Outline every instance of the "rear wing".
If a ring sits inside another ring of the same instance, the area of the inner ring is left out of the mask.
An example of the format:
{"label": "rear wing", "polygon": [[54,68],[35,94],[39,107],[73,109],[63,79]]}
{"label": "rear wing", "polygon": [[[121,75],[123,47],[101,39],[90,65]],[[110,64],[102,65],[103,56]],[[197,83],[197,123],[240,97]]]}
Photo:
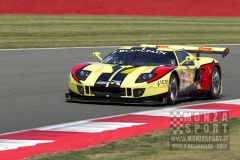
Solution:
{"label": "rear wing", "polygon": [[154,45],[142,44],[139,46],[144,47],[150,47],[166,49],[179,50],[183,50],[190,53],[197,53],[197,57],[199,57],[199,53],[214,54],[222,54],[222,58],[223,58],[229,54],[229,50],[228,47],[223,48],[221,47],[210,47],[196,46],[192,46],[176,45]]}

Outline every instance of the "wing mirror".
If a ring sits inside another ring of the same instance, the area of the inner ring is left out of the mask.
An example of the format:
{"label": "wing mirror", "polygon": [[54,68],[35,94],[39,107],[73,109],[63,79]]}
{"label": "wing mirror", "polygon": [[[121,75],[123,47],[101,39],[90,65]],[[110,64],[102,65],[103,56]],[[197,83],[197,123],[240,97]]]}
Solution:
{"label": "wing mirror", "polygon": [[191,56],[187,56],[186,58],[188,62],[194,61],[195,59],[195,57]]}
{"label": "wing mirror", "polygon": [[94,52],[93,55],[93,57],[97,57],[100,61],[102,64],[102,60],[101,56],[100,58],[101,54],[100,52]]}
{"label": "wing mirror", "polygon": [[186,62],[190,62],[195,60],[195,57],[193,56],[187,56],[185,60],[180,63],[180,67],[181,66]]}

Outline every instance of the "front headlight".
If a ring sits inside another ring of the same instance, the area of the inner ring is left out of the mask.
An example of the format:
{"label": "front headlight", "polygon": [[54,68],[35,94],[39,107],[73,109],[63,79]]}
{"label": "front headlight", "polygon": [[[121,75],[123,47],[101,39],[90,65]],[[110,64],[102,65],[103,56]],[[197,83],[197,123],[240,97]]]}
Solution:
{"label": "front headlight", "polygon": [[135,83],[139,83],[144,82],[154,77],[155,76],[157,75],[154,73],[142,73],[137,79],[135,82]]}
{"label": "front headlight", "polygon": [[78,79],[83,81],[87,79],[86,78],[90,75],[91,71],[81,70],[77,70],[76,73],[76,75]]}

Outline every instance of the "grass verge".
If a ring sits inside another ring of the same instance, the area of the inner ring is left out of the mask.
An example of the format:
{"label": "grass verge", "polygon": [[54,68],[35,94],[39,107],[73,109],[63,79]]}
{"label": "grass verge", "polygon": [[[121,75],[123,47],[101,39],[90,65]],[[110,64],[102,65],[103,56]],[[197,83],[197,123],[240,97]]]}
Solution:
{"label": "grass verge", "polygon": [[103,46],[137,45],[141,43],[177,44],[227,43],[240,43],[240,18],[195,18],[165,17],[151,17],[129,16],[92,16],[70,15],[0,15],[0,48],[25,48],[52,47]]}
{"label": "grass verge", "polygon": [[230,150],[169,150],[169,130],[157,131],[147,134],[140,136],[112,142],[104,144],[101,146],[93,147],[78,151],[58,152],[60,153],[40,155],[29,158],[28,160],[90,160],[99,160],[97,159],[106,160],[120,160],[124,159],[139,160],[162,160],[160,159],[169,160],[193,160],[197,159],[206,160],[210,159],[213,160],[224,160],[228,159],[235,160],[239,159],[240,155],[239,150],[240,146],[240,142],[239,138],[240,134],[240,118],[235,118],[230,120]]}

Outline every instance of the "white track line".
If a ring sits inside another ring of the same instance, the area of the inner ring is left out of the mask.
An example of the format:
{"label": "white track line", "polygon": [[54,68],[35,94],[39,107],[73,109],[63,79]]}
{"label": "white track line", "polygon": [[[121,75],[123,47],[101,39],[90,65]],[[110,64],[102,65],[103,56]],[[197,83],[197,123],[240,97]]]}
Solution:
{"label": "white track line", "polygon": [[120,129],[118,128],[123,128],[147,124],[145,123],[138,123],[120,122],[98,122],[84,121],[80,121],[76,123],[74,122],[67,125],[61,125],[63,124],[49,126],[45,127],[37,128],[37,130],[52,131],[73,132],[82,132],[93,133],[106,131]]}
{"label": "white track line", "polygon": [[41,143],[50,143],[55,141],[49,140],[20,140],[0,139],[0,151],[7,150],[16,149],[20,147],[33,146],[34,146]]}
{"label": "white track line", "polygon": [[236,99],[234,100],[227,100],[222,102],[220,101],[215,103],[220,103],[233,104],[239,105],[240,103],[240,99]]}

